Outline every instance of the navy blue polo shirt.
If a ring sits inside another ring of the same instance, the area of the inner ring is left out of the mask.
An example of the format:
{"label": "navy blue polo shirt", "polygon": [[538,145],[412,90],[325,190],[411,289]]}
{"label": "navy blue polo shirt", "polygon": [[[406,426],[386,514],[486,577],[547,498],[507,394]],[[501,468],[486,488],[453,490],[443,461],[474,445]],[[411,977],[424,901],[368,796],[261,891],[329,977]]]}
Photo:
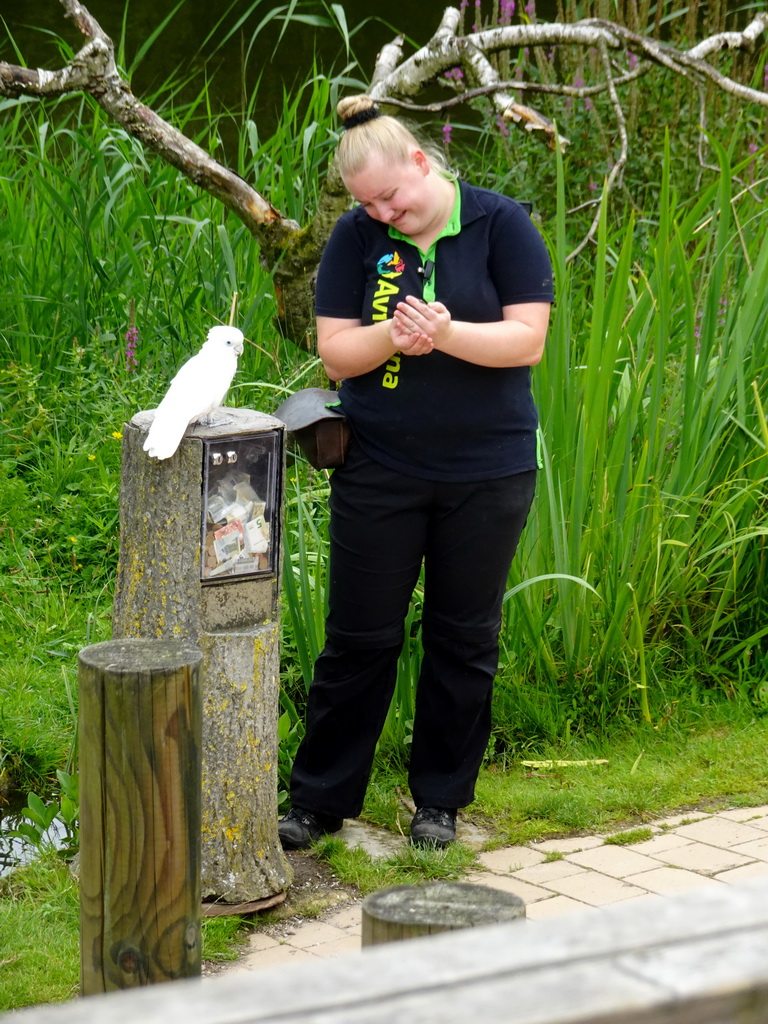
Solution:
{"label": "navy blue polo shirt", "polygon": [[[338,395],[363,451],[381,464],[404,474],[437,481],[494,479],[537,467],[537,416],[530,388],[529,367],[486,368],[435,350],[427,355],[410,357],[395,353],[387,362],[365,374],[344,380]],[[460,230],[440,236],[433,251],[434,297],[448,308],[454,320],[482,323],[502,320],[502,306],[519,303],[553,301],[552,268],[544,242],[525,209],[507,197],[460,182]],[[317,278],[316,313],[320,316],[361,320],[364,326],[392,317],[397,301],[423,292],[425,255],[410,240],[370,217],[360,206],[341,216],[324,251]]]}

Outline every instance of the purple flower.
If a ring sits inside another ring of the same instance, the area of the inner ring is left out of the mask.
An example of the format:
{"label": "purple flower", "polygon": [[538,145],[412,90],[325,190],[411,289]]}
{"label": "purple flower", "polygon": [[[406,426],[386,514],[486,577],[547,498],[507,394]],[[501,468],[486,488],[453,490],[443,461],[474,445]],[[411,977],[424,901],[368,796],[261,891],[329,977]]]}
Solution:
{"label": "purple flower", "polygon": [[629,72],[633,71],[637,66],[639,59],[637,55],[631,51],[627,51],[628,62]]}
{"label": "purple flower", "polygon": [[505,137],[509,135],[509,128],[507,124],[501,116],[502,115],[498,115],[496,122],[497,126],[499,130]]}
{"label": "purple flower", "polygon": [[530,16],[535,15],[535,0],[529,0],[525,7],[526,13]]}
{"label": "purple flower", "polygon": [[443,143],[446,147],[450,145],[451,141],[452,125],[449,123],[445,123],[442,128]]}
{"label": "purple flower", "polygon": [[504,25],[509,25],[515,12],[515,0],[500,0],[499,11],[500,15],[499,20],[499,24]]}
{"label": "purple flower", "polygon": [[139,337],[138,329],[132,324],[127,330],[125,336],[125,367],[128,372],[134,373],[138,365],[138,361],[136,357],[136,347]]}
{"label": "purple flower", "polygon": [[463,72],[461,68],[457,66],[449,70],[444,73],[444,77],[450,80],[461,81],[464,77]]}

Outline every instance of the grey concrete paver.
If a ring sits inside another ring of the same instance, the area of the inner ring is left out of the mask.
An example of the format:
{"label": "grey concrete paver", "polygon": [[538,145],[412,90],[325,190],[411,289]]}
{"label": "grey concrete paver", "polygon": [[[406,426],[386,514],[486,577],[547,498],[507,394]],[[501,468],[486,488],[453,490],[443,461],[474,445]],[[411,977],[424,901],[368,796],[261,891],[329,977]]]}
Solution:
{"label": "grey concrete paver", "polygon": [[342,929],[318,920],[303,925],[290,939],[290,944],[298,948],[311,949],[319,945],[340,940],[349,937]]}
{"label": "grey concrete paver", "polygon": [[361,900],[345,907],[332,913],[324,919],[327,923],[345,931],[351,929],[359,929],[361,917]]}
{"label": "grey concrete paver", "polygon": [[734,852],[748,856],[755,859],[764,860],[768,860],[768,837],[750,841],[742,844],[738,844],[732,848]]}
{"label": "grey concrete paver", "polygon": [[530,920],[540,920],[577,912],[596,909],[569,897],[555,894],[548,899],[536,902],[526,907],[526,918]]}
{"label": "grey concrete paver", "polygon": [[514,877],[533,884],[546,886],[548,882],[570,875],[582,873],[585,869],[565,859],[548,862],[545,862],[514,872]]}
{"label": "grey concrete paver", "polygon": [[663,895],[671,895],[689,890],[694,888],[721,884],[706,876],[688,870],[670,867],[662,867],[634,876],[628,876],[627,881],[647,891]]}
{"label": "grey concrete paver", "polygon": [[687,822],[693,822],[710,817],[709,812],[701,811],[688,811],[668,816],[652,823],[663,830],[677,828]]}
{"label": "grey concrete paver", "polygon": [[565,858],[570,862],[614,878],[620,878],[646,870],[651,870],[656,866],[656,862],[651,858],[620,845],[603,845],[603,846],[582,852],[569,855]]}
{"label": "grey concrete paver", "polygon": [[324,943],[318,946],[312,947],[311,951],[319,957],[338,957],[349,953],[361,951],[361,941],[359,935],[347,934],[329,942]]}
{"label": "grey concrete paver", "polygon": [[719,812],[719,815],[728,819],[762,828],[768,830],[768,804],[763,806],[751,808],[738,808]]}
{"label": "grey concrete paver", "polygon": [[270,948],[280,945],[280,940],[265,932],[257,932],[250,933],[244,955],[247,956],[251,953],[257,953]]}
{"label": "grey concrete paver", "polygon": [[647,890],[624,880],[618,879],[592,871],[586,871],[578,875],[561,877],[547,882],[546,887],[553,891],[596,907],[607,905],[645,894]]}
{"label": "grey concrete paver", "polygon": [[550,897],[552,893],[545,888],[529,884],[516,877],[488,872],[472,872],[462,880],[471,884],[482,885],[492,889],[496,889],[518,896],[527,904]]}
{"label": "grey concrete paver", "polygon": [[577,836],[561,839],[555,839],[539,841],[535,845],[535,849],[550,852],[568,854],[591,849],[598,846],[602,846],[604,842],[604,838],[599,836]]}
{"label": "grey concrete paver", "polygon": [[228,968],[227,973],[241,973],[294,963],[310,960],[317,959],[315,953],[284,943],[279,943],[274,947],[248,954]]}
{"label": "grey concrete paver", "polygon": [[[732,847],[725,849],[698,842],[692,842],[687,845],[673,848],[656,855],[657,859],[671,866],[688,869],[707,875],[714,875],[722,871],[747,865],[755,859],[735,851]],[[768,836],[765,843],[768,844]]]}
{"label": "grey concrete paver", "polygon": [[524,846],[511,846],[479,854],[478,860],[481,865],[488,870],[499,872],[513,872],[545,861],[546,853]]}
{"label": "grey concrete paver", "polygon": [[716,880],[730,884],[737,884],[755,878],[768,876],[768,862],[762,861],[755,861],[747,865],[722,872],[714,876]]}
{"label": "grey concrete paver", "polygon": [[682,837],[716,846],[728,848],[754,840],[765,839],[765,832],[753,826],[730,820],[719,815],[714,815],[707,819],[681,826],[675,832]]}
{"label": "grey concrete paver", "polygon": [[650,839],[639,843],[631,844],[630,849],[635,852],[651,856],[656,857],[668,850],[687,845],[693,842],[672,832],[659,834]]}

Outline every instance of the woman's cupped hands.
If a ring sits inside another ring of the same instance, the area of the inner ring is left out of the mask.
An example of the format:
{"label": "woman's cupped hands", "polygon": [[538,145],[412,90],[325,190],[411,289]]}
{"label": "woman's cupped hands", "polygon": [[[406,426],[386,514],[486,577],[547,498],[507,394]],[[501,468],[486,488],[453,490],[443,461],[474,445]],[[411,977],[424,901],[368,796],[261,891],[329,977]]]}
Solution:
{"label": "woman's cupped hands", "polygon": [[415,296],[407,296],[405,300],[398,303],[393,315],[391,333],[394,346],[405,355],[424,355],[439,347],[447,339],[451,324],[451,314],[441,302],[427,302]]}

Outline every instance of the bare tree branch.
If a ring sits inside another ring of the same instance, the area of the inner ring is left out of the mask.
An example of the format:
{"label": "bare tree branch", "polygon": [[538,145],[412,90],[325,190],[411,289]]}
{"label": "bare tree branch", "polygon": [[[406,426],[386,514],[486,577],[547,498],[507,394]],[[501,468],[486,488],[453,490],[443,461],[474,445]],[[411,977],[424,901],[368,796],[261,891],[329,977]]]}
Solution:
{"label": "bare tree branch", "polygon": [[[607,192],[621,182],[630,144],[619,89],[647,74],[654,64],[690,81],[701,90],[706,82],[743,102],[768,107],[768,93],[746,86],[718,70],[707,58],[723,50],[752,50],[768,28],[768,12],[756,15],[742,32],[720,32],[684,50],[602,19],[588,19],[573,23],[533,23],[495,27],[460,36],[460,9],[447,6],[432,40],[404,60],[402,35],[385,45],[378,57],[368,93],[379,102],[409,110],[441,111],[486,96],[497,116],[541,137],[550,146],[567,143],[562,137],[556,140],[553,122],[522,100],[519,93],[587,98],[607,90],[621,145],[604,185]],[[136,98],[116,67],[113,43],[80,0],[59,0],[87,41],[66,66],[55,70],[31,69],[0,62],[0,96],[50,98],[81,92],[90,95],[124,130],[220,201],[244,223],[259,242],[262,261],[273,271],[276,288],[292,336],[301,343],[311,329],[313,278],[322,248],[338,216],[348,207],[349,197],[333,165],[323,183],[318,211],[306,229],[286,218],[236,173],[222,165]],[[546,82],[502,81],[495,66],[496,56],[522,47],[596,48],[600,54],[603,80],[589,85]],[[435,82],[455,93],[445,100],[418,105],[417,96]],[[630,51],[641,61],[625,71],[611,55]],[[595,217],[587,235],[571,258],[592,240],[599,220]],[[470,88],[445,75],[460,67]]]}
{"label": "bare tree branch", "polygon": [[385,45],[377,57],[374,72],[370,84],[375,85],[378,80],[388,77],[395,69],[402,59],[402,50],[405,37],[401,34],[394,39],[390,44]]}
{"label": "bare tree branch", "polygon": [[324,184],[318,215],[309,229],[302,230],[296,222],[284,217],[243,178],[211,157],[208,153],[136,98],[129,85],[120,75],[115,62],[113,42],[80,0],[60,0],[66,13],[89,40],[67,66],[56,71],[25,68],[0,62],[0,95],[15,98],[26,96],[44,99],[64,96],[74,92],[84,92],[93,97],[110,117],[145,146],[221,202],[241,220],[259,243],[262,262],[273,271],[280,317],[289,333],[303,343],[313,318],[312,279],[331,226],[348,205],[348,194],[331,174]]}
{"label": "bare tree branch", "polygon": [[125,80],[121,78],[115,63],[113,43],[83,5],[76,0],[61,0],[68,14],[89,40],[66,67],[54,72],[23,68],[0,62],[0,94],[12,97],[28,96],[51,98],[82,90],[92,96],[106,112],[130,134],[236,213],[258,238],[265,226],[274,226],[290,231],[298,230],[298,224],[284,220],[276,209],[237,174],[217,162],[206,152],[136,98]]}
{"label": "bare tree branch", "polygon": [[[633,49],[644,53],[646,58],[688,78],[689,72],[713,82],[722,90],[741,99],[768,107],[768,93],[750,88],[732,80],[701,58],[696,52],[707,53],[725,48],[726,44],[723,40],[727,38],[727,48],[752,49],[757,38],[768,29],[768,13],[757,15],[742,33],[725,33],[704,41],[690,51],[684,51],[665,44],[646,36],[642,36],[616,24],[593,19],[583,23],[602,27],[624,40],[625,44],[631,44]],[[719,41],[719,45],[707,46],[712,40]]]}
{"label": "bare tree branch", "polygon": [[760,36],[768,27],[768,14],[760,14],[741,32],[724,32],[706,39],[688,51],[689,56],[696,59],[703,59],[713,52],[724,49],[752,49]]}
{"label": "bare tree branch", "polygon": [[[589,97],[608,91],[609,87],[608,82],[579,86],[562,84],[534,82],[515,79],[502,81],[490,85],[467,89],[447,99],[420,104],[390,96],[383,96],[377,101],[383,105],[388,105],[411,111],[438,113],[464,104],[470,100],[491,95],[499,90],[512,90],[552,95],[559,95],[582,98]],[[633,70],[613,79],[614,85],[623,85],[636,80],[646,74],[652,65],[644,60]]]}
{"label": "bare tree branch", "polygon": [[[607,89],[620,137],[620,154],[611,168],[604,187],[607,193],[620,180],[628,158],[629,146],[625,117],[616,87],[645,74],[654,63],[697,84],[708,80],[725,92],[747,102],[768,106],[768,93],[747,87],[723,74],[702,58],[723,49],[752,49],[760,35],[768,29],[768,13],[757,15],[742,32],[722,33],[703,41],[687,52],[646,36],[641,36],[620,25],[594,18],[570,24],[535,23],[511,26],[501,26],[460,37],[451,36],[450,28],[459,24],[458,11],[448,7],[440,29],[429,43],[395,68],[389,75],[380,74],[370,92],[378,100],[408,109],[439,111],[480,96],[488,96],[498,115],[529,131],[536,131],[551,148],[567,145],[568,139],[555,138],[555,125],[538,111],[513,99],[514,90],[585,97]],[[515,48],[558,44],[599,49],[605,81],[594,86],[570,86],[545,83],[501,82],[488,54]],[[410,100],[430,84],[458,66],[471,86],[467,89],[453,83],[458,94],[449,99],[418,106]],[[638,67],[615,78],[608,51],[631,47],[633,52],[645,56]],[[599,209],[584,239],[568,258],[573,259],[594,237],[599,221]]]}

